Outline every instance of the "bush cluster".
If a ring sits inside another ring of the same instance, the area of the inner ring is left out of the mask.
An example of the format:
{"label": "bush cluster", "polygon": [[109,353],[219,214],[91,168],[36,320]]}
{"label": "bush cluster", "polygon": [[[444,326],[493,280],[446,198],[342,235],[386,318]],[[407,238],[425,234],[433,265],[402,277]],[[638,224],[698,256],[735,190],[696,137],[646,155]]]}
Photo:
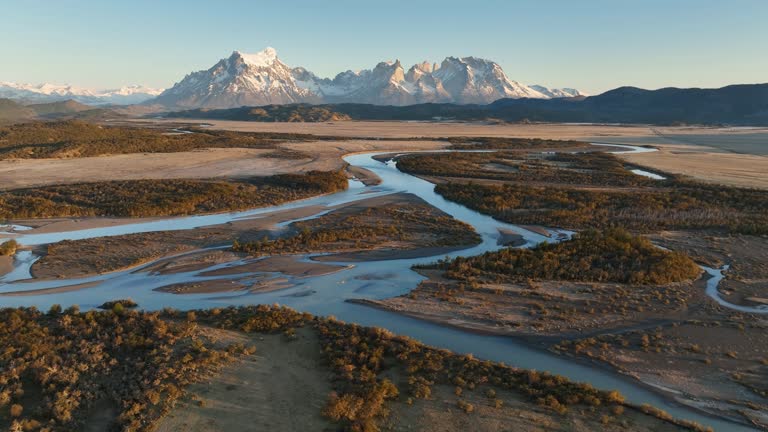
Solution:
{"label": "bush cluster", "polygon": [[491,275],[496,279],[500,276],[513,281],[524,281],[529,279],[627,283],[632,284],[652,284],[657,285],[694,279],[702,272],[687,255],[677,252],[666,251],[656,247],[646,238],[634,236],[622,229],[609,229],[604,231],[588,230],[574,235],[573,239],[554,244],[544,243],[529,249],[506,248],[472,257],[458,257],[452,260],[438,262],[436,266],[445,270],[449,277],[461,280],[468,280]]}
{"label": "bush cluster", "polygon": [[0,309],[0,427],[12,430],[72,431],[82,429],[87,412],[97,403],[105,402],[116,407],[118,413],[113,429],[140,431],[150,430],[153,421],[168,412],[175,401],[182,395],[184,387],[205,377],[243,351],[243,347],[233,345],[226,348],[217,348],[199,332],[195,326],[160,319],[158,314],[127,311],[81,312],[75,307],[62,311],[62,307],[55,306],[46,314],[33,308]]}
{"label": "bush cluster", "polygon": [[0,218],[34,218],[104,216],[140,217],[155,216],[170,216],[240,210],[257,207],[275,205],[292,200],[307,198],[315,195],[345,190],[348,182],[344,171],[312,171],[304,174],[283,174],[237,181],[229,180],[130,180],[86,183],[48,186],[0,192]]}

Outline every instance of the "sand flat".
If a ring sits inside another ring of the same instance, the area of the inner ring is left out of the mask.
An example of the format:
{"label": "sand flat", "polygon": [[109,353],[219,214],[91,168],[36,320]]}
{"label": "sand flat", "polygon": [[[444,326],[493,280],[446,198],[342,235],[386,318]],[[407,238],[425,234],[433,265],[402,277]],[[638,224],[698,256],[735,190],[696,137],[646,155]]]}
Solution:
{"label": "sand flat", "polygon": [[262,156],[274,150],[235,148],[222,148],[172,153],[141,153],[65,159],[50,158],[42,159],[20,159],[0,161],[0,189],[13,189],[46,185],[117,180],[212,178],[238,178],[320,170],[324,171],[340,169],[346,165],[340,156],[350,153],[385,150],[395,151],[437,149],[445,147],[447,143],[436,141],[398,141],[352,140],[291,143],[284,146],[313,154],[312,159],[282,159]]}
{"label": "sand flat", "polygon": [[183,400],[158,422],[157,432],[184,431],[188,432],[241,431],[310,431],[333,430],[333,425],[320,414],[332,389],[331,383],[332,373],[322,362],[320,342],[311,329],[301,328],[296,331],[297,339],[289,342],[280,334],[250,336],[219,330],[211,330],[213,337],[228,343],[237,342],[256,346],[256,354],[224,369],[221,374],[207,381],[191,385],[187,390],[203,403],[198,404],[191,400]]}
{"label": "sand flat", "polygon": [[[655,134],[649,126],[557,124],[491,124],[480,122],[431,122],[409,121],[350,121],[310,123],[258,122],[215,120],[204,120],[214,129],[250,132],[272,132],[297,133],[332,136],[397,138],[466,136],[511,137],[527,137],[574,139],[596,136],[649,136]],[[168,119],[167,122],[175,124],[181,122],[199,124],[200,120],[190,122],[190,119]]]}
{"label": "sand flat", "polygon": [[639,165],[672,173],[686,175],[700,181],[744,187],[768,189],[768,157],[755,155],[713,152],[707,151],[706,147],[677,145],[663,145],[658,152],[648,153],[637,153],[620,155],[623,159]]}

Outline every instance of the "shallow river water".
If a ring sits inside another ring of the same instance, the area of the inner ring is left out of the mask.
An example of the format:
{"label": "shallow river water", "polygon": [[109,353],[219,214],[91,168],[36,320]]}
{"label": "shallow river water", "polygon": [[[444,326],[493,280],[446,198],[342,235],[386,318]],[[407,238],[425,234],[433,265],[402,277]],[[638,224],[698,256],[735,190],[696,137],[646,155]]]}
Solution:
{"label": "shallow river water", "polygon": [[[201,271],[172,274],[158,274],[142,270],[153,263],[129,270],[78,279],[30,281],[29,269],[36,258],[29,251],[17,254],[14,271],[0,279],[0,293],[16,292],[87,284],[88,288],[42,295],[1,296],[0,303],[2,307],[33,306],[45,310],[55,303],[66,307],[75,303],[86,309],[117,298],[133,298],[143,309],[152,310],[171,307],[183,310],[237,305],[278,303],[319,315],[333,315],[344,321],[385,328],[395,333],[409,336],[428,344],[520,367],[547,371],[605,389],[617,389],[632,403],[648,403],[666,411],[676,417],[696,421],[719,430],[752,430],[746,427],[708,416],[668,400],[626,377],[579,363],[523,344],[510,337],[481,335],[443,326],[364,306],[346,302],[347,299],[380,299],[406,294],[424,278],[410,269],[413,264],[432,262],[445,255],[424,258],[360,262],[343,271],[309,278],[289,278],[293,286],[284,290],[262,293],[173,294],[154,291],[152,289],[177,283],[236,278],[232,275],[212,277],[199,276],[201,272],[244,263],[240,261],[215,265]],[[273,211],[319,205],[318,215],[326,213],[331,206],[398,192],[412,193],[457,219],[472,225],[482,238],[481,244],[448,255],[470,256],[498,249],[499,230],[511,230],[521,234],[530,246],[551,238],[501,222],[443,198],[434,192],[434,184],[398,171],[393,162],[382,163],[374,159],[375,153],[350,155],[344,158],[350,165],[370,170],[381,178],[381,185],[366,187],[354,180],[347,191],[273,207],[233,213],[175,218],[75,231],[40,234],[18,230],[16,238],[22,245],[39,245],[70,239],[79,239],[166,230],[180,230],[220,224],[239,219],[260,217]],[[286,277],[282,274],[260,274],[244,275],[260,281],[267,277]],[[569,232],[552,231],[553,236],[569,236]],[[626,146],[628,151],[648,151],[648,149]]]}

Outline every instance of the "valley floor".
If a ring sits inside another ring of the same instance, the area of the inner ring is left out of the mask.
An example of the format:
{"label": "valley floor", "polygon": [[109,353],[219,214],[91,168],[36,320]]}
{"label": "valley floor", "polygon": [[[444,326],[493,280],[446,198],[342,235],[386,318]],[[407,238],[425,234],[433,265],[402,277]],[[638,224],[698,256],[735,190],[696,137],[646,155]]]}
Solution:
{"label": "valley floor", "polygon": [[[365,284],[349,295],[369,298],[358,303],[456,328],[518,338],[565,359],[629,376],[658,393],[720,417],[767,429],[768,324],[762,315],[738,313],[720,306],[704,293],[708,277],[656,285],[535,279],[513,283],[500,279],[469,286],[436,269],[419,271],[428,279],[408,294],[382,299]],[[196,298],[228,305],[223,293],[240,297],[258,293],[274,293],[276,301],[300,279],[334,274],[368,262],[382,261],[380,271],[354,277],[355,283],[387,279],[387,261],[439,256],[465,250],[482,242],[477,232],[428,200],[406,192],[367,190],[352,201],[330,206],[310,205],[183,230],[146,232],[63,241],[22,248],[41,256],[30,268],[31,284],[58,283],[69,279],[85,281],[54,288],[2,290],[0,301],[82,291],[82,300],[102,276],[119,273],[128,281],[113,290],[130,296],[132,280],[153,281],[147,288],[160,304],[172,297],[182,305],[192,305]],[[348,377],[370,378],[368,368],[376,371],[373,382],[386,378],[400,388],[400,396],[390,397],[376,423],[385,430],[462,430],[673,431],[686,429],[668,415],[623,403],[615,404],[571,394],[557,395],[571,406],[543,396],[566,382],[534,372],[512,383],[480,377],[477,388],[459,379],[432,381],[427,397],[415,396],[422,389],[410,367],[427,369],[425,376],[438,376],[431,363],[437,355],[410,365],[417,350],[384,355],[384,348],[357,366],[327,358],[334,352],[317,327],[301,326],[285,333],[240,331],[239,320],[216,318],[221,310],[212,308],[193,330],[215,345],[255,345],[257,354],[241,358],[187,388],[188,392],[159,422],[158,431],[277,430],[328,430],[340,427],[321,413]],[[657,131],[644,127],[573,125],[502,125],[384,122],[287,123],[212,122],[212,127],[238,131],[274,131],[365,137],[351,140],[280,143],[280,150],[294,150],[309,156],[298,158],[264,157],[271,149],[216,149],[174,153],[113,155],[89,158],[0,160],[0,184],[13,188],[88,181],[149,178],[235,178],[344,168],[343,155],[358,152],[442,150],[449,144],[437,138],[453,136],[516,136],[567,139],[658,138]],[[698,263],[714,266],[730,263],[733,268],[721,285],[721,296],[734,304],[754,307],[766,303],[768,239],[764,236],[678,229],[644,234],[656,244],[689,254]],[[716,183],[768,189],[768,157],[725,153],[709,147],[659,144],[660,152],[620,155],[625,162]],[[99,218],[24,219],[14,222],[34,228],[26,234],[61,233],[147,221],[175,221],[171,218]],[[526,245],[526,235],[550,236],[552,242],[567,239],[570,233],[524,224],[519,231],[501,231],[490,247]],[[369,349],[364,339],[384,330],[363,330],[351,323],[343,331],[356,332],[339,351],[353,359],[353,349]],[[437,183],[466,182],[482,186],[504,184],[496,178],[421,176],[407,179]],[[576,184],[578,190],[634,192],[655,188],[645,183],[620,185]],[[491,363],[451,354],[446,363],[470,374],[475,367],[494,368]],[[388,177],[355,167],[347,172],[370,186]],[[503,176],[520,172],[511,164],[516,154],[503,164],[482,165],[483,170]],[[544,163],[548,150],[527,161],[531,166],[566,167],[567,162]],[[331,289],[290,290],[290,296],[335,295]],[[13,269],[11,258],[0,256],[0,277]],[[0,424],[11,423],[10,413],[0,403]],[[666,132],[684,134],[696,131],[669,128]],[[339,403],[336,409],[361,410]],[[309,260],[307,254],[331,254]],[[185,321],[180,313],[168,321]],[[354,283],[341,277],[336,285]]]}

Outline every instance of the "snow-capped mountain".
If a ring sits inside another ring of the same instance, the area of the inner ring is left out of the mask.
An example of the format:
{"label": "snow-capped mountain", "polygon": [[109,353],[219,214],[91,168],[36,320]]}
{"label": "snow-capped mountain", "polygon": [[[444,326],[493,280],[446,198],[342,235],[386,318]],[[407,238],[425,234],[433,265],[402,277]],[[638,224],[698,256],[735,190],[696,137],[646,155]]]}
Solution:
{"label": "snow-capped mountain", "polygon": [[275,50],[270,48],[255,54],[246,54],[236,51],[228,58],[221,60],[208,70],[191,73],[178,83],[158,96],[151,102],[171,107],[191,108],[196,107],[225,108],[249,105],[287,104],[297,102],[320,102],[319,98],[309,90],[298,86],[294,78],[292,69],[280,61]]}
{"label": "snow-capped mountain", "polygon": [[573,88],[568,88],[554,89],[548,88],[544,86],[538,85],[533,85],[529,87],[545,95],[550,98],[562,98],[584,96],[589,96],[588,94]]}
{"label": "snow-capped mountain", "polygon": [[246,54],[236,51],[228,58],[221,60],[210,69],[192,73],[148,103],[156,103],[172,108],[230,108],[239,106],[299,103],[337,103],[346,102],[385,105],[405,105],[430,102],[446,102],[462,104],[486,104],[502,98],[545,98],[568,97],[580,92],[570,89],[550,89],[540,86],[530,87],[509,79],[498,64],[489,60],[472,57],[448,57],[439,65],[426,62],[412,66],[406,71],[399,61],[380,63],[370,70],[342,72],[332,79],[320,77],[302,67],[291,68],[281,61],[272,47],[255,54]]}
{"label": "snow-capped mountain", "polygon": [[32,103],[43,103],[67,100],[74,100],[78,102],[92,105],[115,104],[123,105],[140,103],[157,96],[162,93],[162,89],[154,89],[141,86],[128,86],[117,89],[99,90],[94,90],[67,85],[43,84],[36,85],[7,82],[0,82],[0,98],[14,99]]}

